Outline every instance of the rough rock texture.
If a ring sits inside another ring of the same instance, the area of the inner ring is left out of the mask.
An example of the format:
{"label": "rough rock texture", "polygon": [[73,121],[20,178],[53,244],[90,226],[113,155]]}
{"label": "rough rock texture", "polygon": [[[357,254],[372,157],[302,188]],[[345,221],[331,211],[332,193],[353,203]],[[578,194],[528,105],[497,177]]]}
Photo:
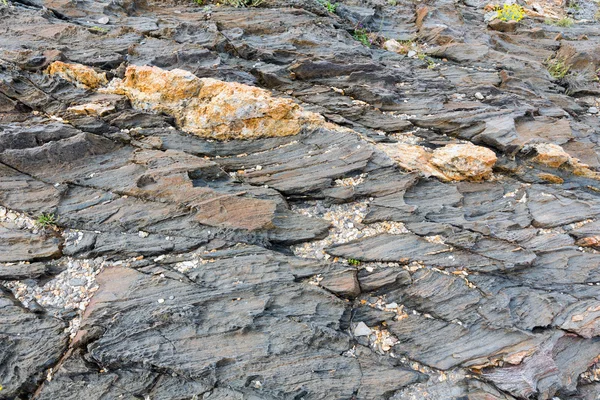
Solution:
{"label": "rough rock texture", "polygon": [[469,143],[463,144],[450,144],[434,150],[430,152],[421,146],[397,143],[392,145],[381,145],[380,148],[400,165],[403,169],[420,171],[424,176],[432,176],[447,181],[455,181],[470,180],[477,181],[486,179],[491,177],[493,167],[497,160],[495,153],[489,149]]}
{"label": "rough rock texture", "polygon": [[81,86],[88,89],[96,89],[109,83],[105,73],[97,73],[94,69],[84,65],[71,63],[65,63],[61,61],[55,61],[48,66],[47,73],[51,75],[57,75],[70,82]]}
{"label": "rough rock texture", "polygon": [[[600,183],[598,49],[600,25],[592,19],[599,6],[586,0],[560,5],[541,0],[526,6],[528,15],[517,24],[493,21],[494,12],[484,1],[341,0],[333,13],[318,2],[278,0],[238,9],[212,3],[135,1],[9,0],[0,10],[0,399],[355,399],[432,400],[597,399],[600,392]],[[579,20],[570,28],[544,23],[545,18],[560,18],[568,13]],[[56,228],[42,230],[34,221],[42,214],[55,214]],[[548,69],[558,61],[570,68],[563,78],[554,77]]]}
{"label": "rough rock texture", "polygon": [[61,254],[59,248],[60,240],[54,237],[41,234],[37,235],[27,231],[19,229],[16,225],[8,222],[4,223],[0,222],[0,262],[5,262],[32,261],[42,259],[52,258]]}
{"label": "rough rock texture", "polygon": [[126,71],[124,80],[112,83],[107,92],[126,95],[134,107],[140,110],[171,115],[181,129],[205,138],[224,139],[251,139],[267,137],[289,136],[299,133],[303,126],[321,122],[320,116],[303,110],[300,106],[289,99],[275,98],[266,90],[234,82],[225,82],[210,78],[199,79],[190,72],[177,69],[166,71],[156,67],[140,66],[129,66]]}
{"label": "rough rock texture", "polygon": [[50,369],[58,362],[66,348],[68,336],[64,331],[65,323],[55,318],[45,314],[36,314],[26,309],[9,293],[4,288],[0,293],[0,310],[2,314],[2,329],[0,333],[0,373],[2,385],[1,398],[10,399],[25,396],[35,390],[39,382],[45,378],[46,369]]}

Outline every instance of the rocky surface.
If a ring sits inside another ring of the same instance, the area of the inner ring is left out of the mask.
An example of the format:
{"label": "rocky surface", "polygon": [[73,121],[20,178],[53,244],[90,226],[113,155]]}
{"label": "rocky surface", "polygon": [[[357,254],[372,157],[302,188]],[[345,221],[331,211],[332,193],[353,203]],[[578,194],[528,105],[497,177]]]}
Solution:
{"label": "rocky surface", "polygon": [[471,399],[598,399],[600,395],[600,146],[599,23],[593,19],[598,4],[582,0],[562,6],[541,1],[525,5],[525,18],[518,23],[498,21],[494,4],[477,1],[345,0],[335,5],[305,0],[268,0],[256,7],[237,8],[192,2],[10,0],[0,12],[0,399]]}

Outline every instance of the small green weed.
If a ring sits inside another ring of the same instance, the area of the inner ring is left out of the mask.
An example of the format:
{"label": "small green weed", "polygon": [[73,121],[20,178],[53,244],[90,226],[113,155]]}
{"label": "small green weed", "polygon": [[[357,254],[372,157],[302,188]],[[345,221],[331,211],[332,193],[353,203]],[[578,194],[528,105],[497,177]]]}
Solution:
{"label": "small green weed", "polygon": [[193,1],[196,5],[200,6],[204,5],[204,0],[193,0]]}
{"label": "small green weed", "polygon": [[8,0],[0,0],[0,3],[6,6],[8,6]]}
{"label": "small green weed", "polygon": [[566,17],[556,20],[548,19],[544,20],[545,24],[557,26],[562,27],[569,27],[574,26],[575,22],[572,18]]}
{"label": "small green weed", "polygon": [[351,258],[347,260],[349,265],[355,266],[359,266],[361,263],[360,261],[356,259]]}
{"label": "small green weed", "polygon": [[524,9],[520,6],[516,4],[509,5],[505,4],[501,9],[497,10],[497,18],[503,21],[515,21],[517,22],[523,19],[525,15]]}
{"label": "small green weed", "polygon": [[354,39],[360,42],[365,46],[367,47],[371,47],[371,44],[368,36],[368,32],[366,28],[360,28],[354,30],[354,34],[353,35]]}
{"label": "small green weed", "polygon": [[417,58],[421,60],[426,62],[428,65],[427,69],[434,69],[436,65],[435,61],[424,53],[420,51],[418,51],[417,54]]}
{"label": "small green weed", "polygon": [[396,6],[397,4],[397,0],[389,0],[387,1],[388,5],[392,6]]}
{"label": "small green weed", "polygon": [[321,5],[327,9],[327,11],[333,14],[335,13],[338,5],[338,3],[331,3],[330,1],[326,0],[319,0],[319,2]]}
{"label": "small green weed", "polygon": [[56,225],[56,219],[54,214],[46,213],[42,213],[36,220],[36,224],[42,228],[46,228],[51,227]]}
{"label": "small green weed", "polygon": [[565,77],[569,71],[569,66],[565,64],[563,60],[559,59],[554,59],[550,60],[547,60],[547,69],[551,76],[557,79],[561,79]]}

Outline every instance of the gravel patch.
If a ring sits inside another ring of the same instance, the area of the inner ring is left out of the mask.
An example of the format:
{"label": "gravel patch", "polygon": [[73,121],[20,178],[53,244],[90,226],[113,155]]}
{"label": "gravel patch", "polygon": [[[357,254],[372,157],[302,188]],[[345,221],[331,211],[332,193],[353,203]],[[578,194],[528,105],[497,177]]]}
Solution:
{"label": "gravel patch", "polygon": [[375,223],[367,225],[362,222],[368,211],[370,200],[363,200],[345,204],[327,206],[321,201],[314,201],[301,204],[292,205],[292,210],[306,216],[322,218],[330,222],[332,226],[329,231],[329,235],[324,239],[300,244],[291,248],[296,256],[313,259],[327,260],[332,257],[325,253],[324,249],[332,245],[346,243],[358,239],[386,233],[391,234],[396,234],[407,233],[408,231],[402,223],[388,221]]}
{"label": "gravel patch", "polygon": [[58,317],[74,317],[70,321],[68,330],[73,338],[80,325],[82,315],[93,295],[99,289],[94,277],[106,266],[103,259],[91,260],[78,260],[70,258],[63,258],[57,262],[57,267],[65,270],[46,282],[29,279],[18,281],[0,281],[3,286],[11,291],[16,298],[26,307],[34,311],[41,306],[49,312]]}

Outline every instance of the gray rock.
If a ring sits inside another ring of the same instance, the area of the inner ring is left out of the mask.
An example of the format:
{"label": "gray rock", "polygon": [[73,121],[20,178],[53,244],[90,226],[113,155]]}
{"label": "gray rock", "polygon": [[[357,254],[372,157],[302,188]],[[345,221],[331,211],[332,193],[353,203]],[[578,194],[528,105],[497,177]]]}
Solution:
{"label": "gray rock", "polygon": [[60,257],[61,253],[59,246],[62,242],[58,238],[50,235],[38,234],[34,234],[23,229],[19,229],[15,224],[7,222],[0,222],[0,262],[36,261],[51,258]]}
{"label": "gray rock", "polygon": [[0,398],[5,399],[16,398],[24,393],[30,393],[34,391],[42,380],[46,378],[47,369],[55,365],[62,355],[66,348],[69,334],[65,332],[66,325],[61,321],[46,314],[34,314],[22,306],[12,295],[7,293],[5,289],[0,288],[0,309],[2,316],[0,339],[0,374],[3,388],[0,394]]}

